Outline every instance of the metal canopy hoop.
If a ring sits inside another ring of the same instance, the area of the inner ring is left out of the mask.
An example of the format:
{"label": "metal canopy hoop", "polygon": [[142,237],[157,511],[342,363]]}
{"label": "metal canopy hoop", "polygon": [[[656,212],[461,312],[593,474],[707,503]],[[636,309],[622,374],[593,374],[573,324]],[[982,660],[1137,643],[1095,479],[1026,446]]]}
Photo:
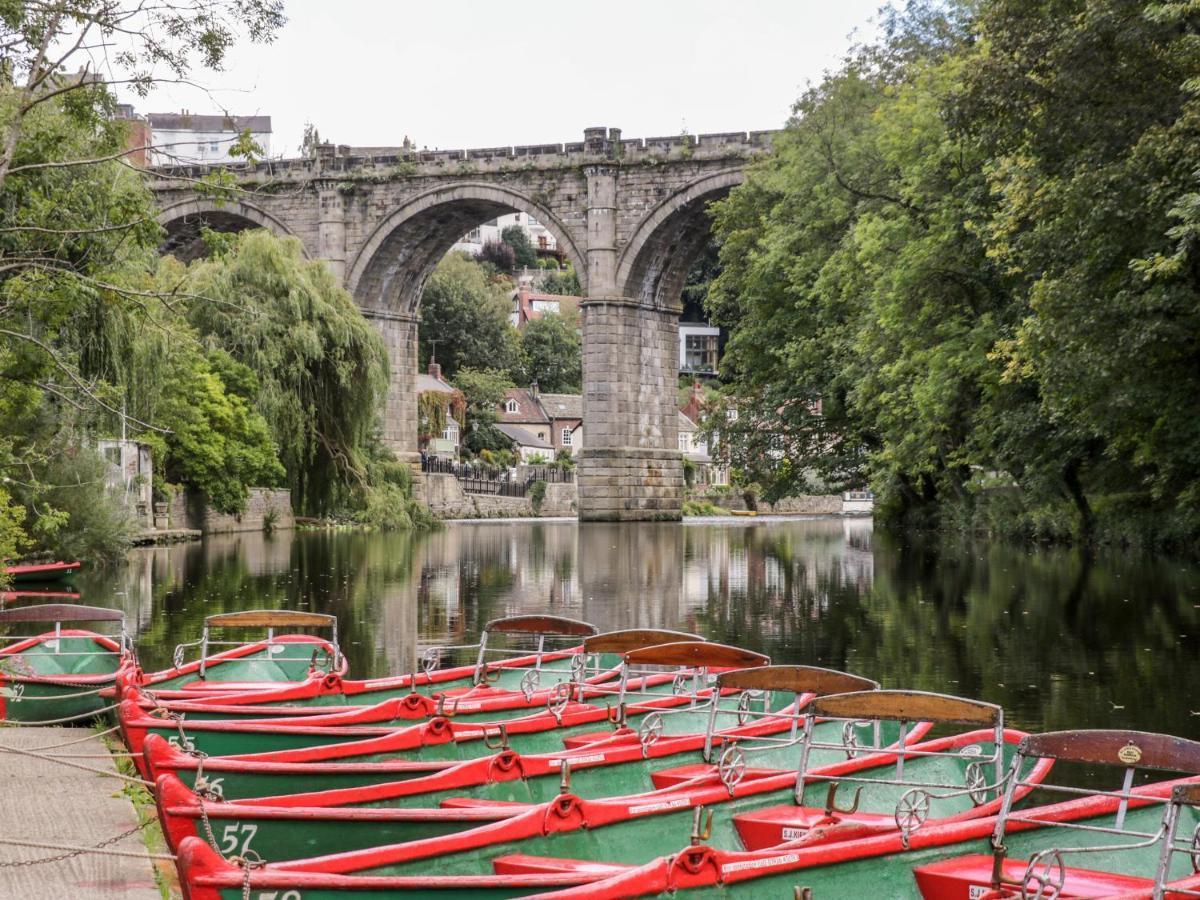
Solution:
{"label": "metal canopy hoop", "polygon": [[[1122,784],[1118,790],[1087,789],[1043,782],[1037,786],[1043,790],[1074,795],[1117,799],[1113,826],[1061,821],[1053,823],[1053,828],[1109,834],[1137,839],[1133,843],[1047,848],[1031,858],[1020,886],[1021,896],[1035,899],[1057,897],[1062,888],[1065,855],[1146,848],[1162,842],[1153,898],[1163,898],[1165,889],[1173,895],[1200,896],[1182,889],[1166,888],[1172,854],[1184,852],[1196,862],[1200,844],[1194,837],[1180,846],[1175,837],[1180,804],[1200,805],[1200,783],[1176,786],[1168,800],[1134,791],[1134,779],[1139,769],[1200,774],[1200,743],[1168,735],[1126,730],[1079,730],[1028,735],[1020,742],[992,837],[993,852],[996,860],[993,888],[999,888],[1000,863],[1006,854],[1004,842],[1008,824],[1032,821],[1012,813],[1016,789],[1029,785],[1018,777],[1023,759],[1038,757],[1124,769]],[[1135,799],[1145,803],[1167,803],[1160,829],[1153,833],[1125,828],[1125,820],[1130,801]]]}

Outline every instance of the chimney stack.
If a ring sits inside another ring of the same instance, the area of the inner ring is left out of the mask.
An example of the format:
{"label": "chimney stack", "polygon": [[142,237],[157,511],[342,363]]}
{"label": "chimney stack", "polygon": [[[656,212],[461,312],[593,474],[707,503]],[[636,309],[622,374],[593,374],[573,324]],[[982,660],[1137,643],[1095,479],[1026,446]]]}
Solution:
{"label": "chimney stack", "polygon": [[427,374],[431,377],[440,380],[442,377],[440,364],[439,364],[431,357],[428,366]]}

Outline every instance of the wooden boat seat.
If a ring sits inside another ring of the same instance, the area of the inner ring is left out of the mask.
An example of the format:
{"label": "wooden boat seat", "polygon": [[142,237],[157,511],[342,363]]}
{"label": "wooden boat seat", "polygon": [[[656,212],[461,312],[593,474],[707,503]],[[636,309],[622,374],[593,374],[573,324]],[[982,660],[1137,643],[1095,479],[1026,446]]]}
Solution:
{"label": "wooden boat seat", "polygon": [[569,750],[579,749],[595,742],[604,741],[607,747],[615,744],[638,743],[638,733],[630,729],[625,735],[609,730],[573,735],[563,739],[564,749]]}
{"label": "wooden boat seat", "polygon": [[734,815],[733,823],[745,850],[757,850],[796,840],[810,839],[812,843],[823,843],[820,835],[813,831],[825,828],[833,832],[827,839],[850,840],[896,829],[894,815],[864,812],[836,813],[831,819],[822,807],[803,807],[790,804],[782,804],[777,806]]}
{"label": "wooden boat seat", "polygon": [[[992,897],[997,895],[990,890],[994,857],[990,855],[978,854],[954,858],[914,868],[914,874],[921,893],[924,897]],[[1062,892],[1056,895],[1056,900],[1068,900],[1074,898],[1120,896],[1144,891],[1147,897],[1154,886],[1153,879],[1079,868],[1067,867]],[[1028,860],[1006,859],[1004,863],[1003,878],[1016,882],[1024,876]],[[1020,889],[1010,888],[1005,896],[1015,896]]]}
{"label": "wooden boat seat", "polygon": [[[713,765],[698,763],[663,769],[652,773],[651,779],[655,789],[673,788],[703,778],[719,784],[719,777]],[[742,781],[758,778],[776,776],[783,771],[779,769],[747,767]]]}
{"label": "wooden boat seat", "polygon": [[630,865],[596,862],[591,860],[536,856],[523,854],[511,854],[494,858],[492,862],[495,875],[533,875],[566,874],[591,875],[602,877],[619,873],[634,868]]}

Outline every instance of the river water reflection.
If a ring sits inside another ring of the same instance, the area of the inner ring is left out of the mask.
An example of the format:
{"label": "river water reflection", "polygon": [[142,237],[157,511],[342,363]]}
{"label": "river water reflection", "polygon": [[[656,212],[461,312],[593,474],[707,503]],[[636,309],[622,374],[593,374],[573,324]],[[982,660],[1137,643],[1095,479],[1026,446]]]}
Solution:
{"label": "river water reflection", "polygon": [[1192,698],[1200,671],[1200,568],[1189,562],[1124,552],[1088,554],[1076,550],[1020,548],[998,544],[903,545],[860,519],[760,520],[658,524],[585,524],[556,521],[452,524],[433,534],[290,533],[212,537],[199,543],[133,551],[128,568],[78,579],[83,602],[125,607],[146,668],[168,666],[174,644],[198,638],[202,618],[216,612],[271,606],[337,613],[353,674],[363,677],[410,670],[418,643],[473,641],[484,621],[500,615],[544,611],[589,620],[604,630],[634,626],[674,627],[765,651],[774,661],[816,664],[868,675],[888,686],[950,692],[1001,703],[1011,724],[1021,728],[1134,727],[1200,738],[1200,699]]}

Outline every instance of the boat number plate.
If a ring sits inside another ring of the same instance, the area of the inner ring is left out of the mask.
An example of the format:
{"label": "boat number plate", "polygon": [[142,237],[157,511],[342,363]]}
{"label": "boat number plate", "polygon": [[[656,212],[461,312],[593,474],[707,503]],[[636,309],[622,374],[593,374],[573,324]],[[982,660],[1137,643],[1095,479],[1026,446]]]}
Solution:
{"label": "boat number plate", "polygon": [[1117,755],[1120,761],[1129,765],[1133,765],[1140,761],[1142,757],[1142,751],[1134,744],[1130,743],[1120,749]]}
{"label": "boat number plate", "polygon": [[983,748],[977,744],[974,744],[963,747],[960,752],[962,756],[969,756],[974,757],[983,755]]}
{"label": "boat number plate", "polygon": [[987,895],[991,889],[990,886],[978,885],[970,885],[968,895],[968,900],[977,900]]}
{"label": "boat number plate", "polygon": [[297,890],[288,890],[286,891],[263,891],[256,893],[257,900],[303,900],[301,892]]}

